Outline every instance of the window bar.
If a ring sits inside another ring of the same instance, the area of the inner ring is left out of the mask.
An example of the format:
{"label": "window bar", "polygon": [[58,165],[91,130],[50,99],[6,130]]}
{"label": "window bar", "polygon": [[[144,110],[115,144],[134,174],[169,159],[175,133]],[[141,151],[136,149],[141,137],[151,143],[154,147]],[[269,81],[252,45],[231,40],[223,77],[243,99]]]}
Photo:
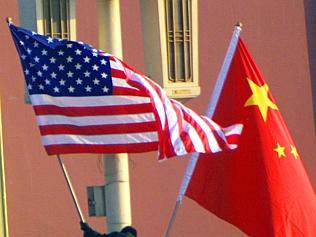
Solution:
{"label": "window bar", "polygon": [[63,39],[64,37],[64,32],[63,19],[64,21],[63,17],[64,15],[63,8],[64,10],[64,5],[62,1],[63,0],[59,0],[59,5],[60,17],[60,21],[58,22],[60,27],[60,38]]}
{"label": "window bar", "polygon": [[188,33],[187,37],[188,43],[188,49],[189,47],[188,54],[188,64],[187,62],[188,70],[188,77],[189,81],[193,81],[192,78],[192,57],[193,59],[192,50],[192,18],[191,20],[192,12],[191,5],[192,1],[190,0],[188,0],[187,8],[187,12],[188,18],[187,16],[188,23],[187,27],[188,27],[187,31]]}
{"label": "window bar", "polygon": [[175,13],[177,14],[175,8],[175,2],[174,0],[170,0],[172,1],[172,8],[173,18],[172,16],[173,23],[173,27],[172,31],[173,35],[173,42],[174,48],[173,46],[174,56],[174,81],[175,83],[178,79],[177,60],[178,62],[177,58],[176,49],[177,44],[176,46],[177,41],[176,36],[176,23],[175,18],[176,20]]}
{"label": "window bar", "polygon": [[172,50],[171,44],[175,45],[174,44],[173,40],[173,32],[172,28],[171,23],[173,20],[173,15],[172,8],[170,7],[172,4],[171,0],[165,0],[166,18],[166,22],[167,34],[166,38],[167,44],[168,64],[168,77],[170,81],[175,82],[174,71],[174,54],[171,54],[171,50]]}
{"label": "window bar", "polygon": [[66,15],[65,19],[66,23],[66,29],[67,33],[66,34],[66,38],[70,39],[70,1],[68,0],[66,0],[66,12],[65,17]]}
{"label": "window bar", "polygon": [[49,7],[48,5],[49,10],[49,14],[50,26],[50,36],[53,37],[54,37],[53,21],[52,15],[53,16],[52,6],[52,2],[51,1],[53,0],[49,0],[48,3]]}
{"label": "window bar", "polygon": [[186,42],[186,28],[187,20],[186,22],[187,17],[185,16],[187,16],[185,10],[186,12],[186,6],[187,0],[182,0],[182,31],[183,53],[183,65],[184,75],[183,81],[186,82],[187,80],[187,58],[186,49],[187,51]]}

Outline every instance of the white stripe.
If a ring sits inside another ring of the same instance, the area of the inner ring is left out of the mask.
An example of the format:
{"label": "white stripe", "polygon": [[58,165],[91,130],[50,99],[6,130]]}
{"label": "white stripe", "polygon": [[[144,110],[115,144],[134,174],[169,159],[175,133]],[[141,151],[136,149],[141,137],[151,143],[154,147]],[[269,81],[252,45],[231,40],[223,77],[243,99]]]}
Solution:
{"label": "white stripe", "polygon": [[134,87],[129,85],[125,79],[115,78],[117,77],[112,77],[113,88],[114,86],[117,87],[121,87],[128,88],[136,90],[138,90],[138,89]]}
{"label": "white stripe", "polygon": [[39,126],[50,125],[66,124],[70,125],[85,126],[102,125],[107,124],[127,124],[131,123],[131,124],[144,122],[155,121],[154,115],[151,113],[143,113],[141,114],[119,115],[97,116],[70,117],[66,116],[56,115],[43,115],[37,116],[37,119]]}
{"label": "white stripe", "polygon": [[[171,142],[174,150],[177,154],[184,150],[185,150],[185,145],[184,145],[182,140],[178,138],[180,137],[179,131],[185,129],[183,128],[179,128],[179,119],[183,120],[184,123],[183,116],[182,114],[181,117],[182,118],[178,118],[177,114],[173,106],[174,101],[169,99],[165,94],[166,93],[162,92],[162,98],[164,105],[166,115],[168,122],[168,127],[170,135]],[[182,113],[181,108],[179,108],[180,112]]]}
{"label": "white stripe", "polygon": [[192,126],[191,124],[186,121],[184,121],[185,125],[185,130],[189,135],[194,147],[197,153],[198,152],[204,153],[205,152],[205,148],[203,142],[200,137],[198,133],[196,131]]}
{"label": "white stripe", "polygon": [[125,72],[125,68],[121,63],[119,60],[117,60],[115,56],[111,55],[110,56],[115,60],[114,62],[111,58],[110,61],[110,66],[111,68]]}
{"label": "white stripe", "polygon": [[[182,104],[176,101],[174,101],[174,103],[181,107],[181,108],[185,114],[186,113],[190,115],[194,121],[196,121],[200,126],[207,138],[210,148],[212,152],[216,152],[221,151],[221,149],[213,133],[213,132],[207,123],[197,114],[192,110],[186,107]],[[200,144],[204,146],[204,145],[203,141],[200,140],[202,144]],[[192,140],[194,139],[198,139],[193,137]],[[193,126],[192,129],[195,129]]]}
{"label": "white stripe", "polygon": [[228,127],[223,128],[223,130],[226,136],[235,135],[240,135],[243,129],[243,124],[236,124],[232,125]]}
{"label": "white stripe", "polygon": [[227,144],[228,144],[225,134],[222,127],[221,127],[211,119],[205,116],[202,117],[210,122],[209,123],[213,126],[213,127],[218,136]]}
{"label": "white stripe", "polygon": [[164,108],[164,105],[161,100],[159,96],[152,86],[147,82],[147,80],[140,75],[126,68],[126,72],[128,76],[128,78],[139,83],[148,89],[151,95],[150,95],[152,99],[156,109],[159,115],[161,126],[163,130],[165,127],[166,116]]}
{"label": "white stripe", "polygon": [[119,96],[115,95],[111,96],[98,96],[76,97],[56,97],[43,94],[37,94],[35,95],[30,95],[30,98],[34,106],[39,105],[56,105],[62,107],[86,107],[93,106],[116,105],[122,105],[137,104],[150,103],[150,98],[145,97],[133,96]]}
{"label": "white stripe", "polygon": [[135,143],[154,142],[158,140],[156,132],[146,132],[142,133],[121,134],[109,135],[97,135],[93,136],[75,135],[48,135],[42,136],[42,141],[44,146],[49,145],[75,144],[100,144],[98,145],[107,144],[131,144]]}

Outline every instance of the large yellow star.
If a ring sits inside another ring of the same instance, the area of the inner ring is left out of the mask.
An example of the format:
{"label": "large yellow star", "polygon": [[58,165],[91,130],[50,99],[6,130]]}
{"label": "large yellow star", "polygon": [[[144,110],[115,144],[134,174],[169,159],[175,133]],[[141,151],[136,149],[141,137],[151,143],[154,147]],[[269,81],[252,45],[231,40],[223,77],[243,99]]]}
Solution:
{"label": "large yellow star", "polygon": [[299,156],[297,150],[295,146],[291,145],[290,144],[291,150],[291,154],[295,157],[293,158],[298,159]]}
{"label": "large yellow star", "polygon": [[249,97],[244,106],[248,106],[257,105],[259,109],[265,123],[267,118],[268,108],[270,108],[275,110],[279,110],[278,109],[277,105],[270,100],[268,96],[268,91],[269,89],[267,84],[262,85],[264,86],[259,86],[256,84],[251,80],[247,78],[247,80],[251,89],[253,94]]}
{"label": "large yellow star", "polygon": [[278,142],[277,145],[277,146],[278,147],[274,148],[274,151],[278,153],[278,157],[280,158],[283,157],[281,156],[286,157],[285,152],[285,147],[281,146]]}

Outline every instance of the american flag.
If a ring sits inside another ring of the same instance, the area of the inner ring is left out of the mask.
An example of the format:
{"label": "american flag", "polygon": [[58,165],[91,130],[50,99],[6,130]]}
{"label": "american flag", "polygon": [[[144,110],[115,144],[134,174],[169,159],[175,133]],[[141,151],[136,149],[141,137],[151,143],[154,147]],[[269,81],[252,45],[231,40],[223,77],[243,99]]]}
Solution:
{"label": "american flag", "polygon": [[10,24],[9,26],[20,57],[29,94],[37,119],[44,147],[49,155],[72,153],[132,153],[152,151],[157,150],[159,159],[183,155],[193,152],[217,152],[223,149],[231,149],[236,148],[235,138],[241,134],[242,125],[238,124],[226,128],[222,128],[211,120],[198,114],[176,101],[168,98],[163,90],[158,85],[117,58],[82,42],[78,42],[44,36]]}

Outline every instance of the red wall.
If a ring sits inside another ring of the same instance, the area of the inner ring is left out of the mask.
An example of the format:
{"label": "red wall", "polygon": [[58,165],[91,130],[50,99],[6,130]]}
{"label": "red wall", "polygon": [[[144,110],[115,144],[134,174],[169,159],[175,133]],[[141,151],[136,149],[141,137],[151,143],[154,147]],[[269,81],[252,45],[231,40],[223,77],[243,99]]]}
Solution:
{"label": "red wall", "polygon": [[[302,1],[260,1],[242,0],[214,1],[199,0],[199,42],[201,95],[185,104],[200,113],[204,112],[230,40],[234,24],[238,21],[243,22],[243,38],[265,77],[292,134],[314,187],[316,183],[315,141],[313,116],[312,95],[305,24],[304,6]],[[6,167],[7,190],[10,236],[18,237],[27,236],[38,237],[42,236],[49,237],[61,236],[74,237],[81,236],[78,217],[55,157],[47,157],[41,145],[39,133],[31,106],[24,103],[24,89],[22,73],[15,50],[4,20],[0,24],[0,92],[3,115],[4,151]],[[174,159],[161,163],[157,162],[155,153],[147,153],[139,155],[129,155],[133,223],[139,231],[140,236],[163,236],[174,205],[178,190],[188,161],[188,157]],[[185,198],[177,217],[172,234],[173,237],[199,236],[245,236],[241,231],[204,210],[189,199]],[[65,161],[87,220],[92,226],[102,232],[106,231],[104,218],[87,217],[86,186],[103,184],[103,166],[101,156],[81,155],[71,160],[67,154]],[[124,60],[142,72],[144,68],[139,2],[135,0],[121,0]],[[80,0],[77,4],[77,39],[97,46],[96,6],[94,1]],[[0,5],[0,15],[2,20],[8,15],[12,16],[15,23],[19,24],[17,1],[1,0]],[[316,58],[314,53],[309,58]]]}

